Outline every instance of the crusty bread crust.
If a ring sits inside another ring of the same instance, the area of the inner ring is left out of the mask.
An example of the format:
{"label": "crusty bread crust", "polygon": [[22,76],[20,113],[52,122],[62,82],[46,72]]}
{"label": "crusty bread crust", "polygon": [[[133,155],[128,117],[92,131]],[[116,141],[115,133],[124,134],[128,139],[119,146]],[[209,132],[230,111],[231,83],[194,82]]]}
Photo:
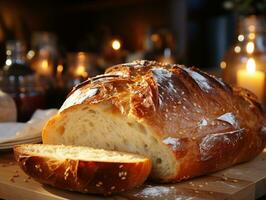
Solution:
{"label": "crusty bread crust", "polygon": [[[195,68],[189,68],[179,65],[171,65],[150,61],[138,61],[131,63],[118,65],[108,69],[105,74],[95,77],[76,87],[71,93],[61,108],[59,114],[49,122],[43,131],[43,143],[64,143],[64,139],[51,141],[54,135],[59,135],[59,131],[55,130],[56,125],[63,119],[68,123],[68,114],[81,108],[80,105],[89,107],[103,103],[111,105],[107,112],[120,116],[133,118],[145,127],[153,136],[170,149],[169,158],[173,155],[178,164],[169,167],[174,169],[175,173],[166,177],[152,177],[163,182],[175,182],[212,172],[252,159],[262,151],[266,143],[266,116],[264,111],[254,95],[250,92],[240,88],[232,88],[221,80],[205,73]],[[153,168],[158,167],[153,159]]]}
{"label": "crusty bread crust", "polygon": [[[84,158],[84,160],[70,159],[60,159],[56,157],[43,156],[41,150],[38,154],[27,151],[27,148],[36,148],[36,145],[22,145],[14,147],[14,152],[15,158],[24,172],[38,181],[38,182],[46,184],[62,189],[87,193],[110,195],[116,193],[129,190],[140,185],[145,181],[149,174],[151,169],[151,161],[147,158],[140,159],[137,163],[130,160],[126,160],[123,162],[117,162],[116,160],[96,161],[95,160],[87,161],[91,158]],[[56,145],[42,145],[42,148],[53,150],[52,146],[58,146]],[[66,150],[74,147],[69,146],[59,147]],[[117,154],[124,154],[121,152],[117,152]],[[82,149],[86,147],[78,147]]]}

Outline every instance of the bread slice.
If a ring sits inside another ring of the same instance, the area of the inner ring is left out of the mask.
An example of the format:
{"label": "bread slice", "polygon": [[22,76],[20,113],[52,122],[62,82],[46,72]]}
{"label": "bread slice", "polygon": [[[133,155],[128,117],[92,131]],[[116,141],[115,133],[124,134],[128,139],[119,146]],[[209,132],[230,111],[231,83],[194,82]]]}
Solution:
{"label": "bread slice", "polygon": [[95,149],[87,147],[74,146],[54,145],[30,144],[15,146],[14,149],[15,158],[24,172],[38,181],[45,184],[51,185],[58,188],[86,193],[102,194],[106,195],[128,190],[140,185],[146,180],[151,170],[151,161],[145,157],[140,155],[114,151],[108,151],[100,149]]}

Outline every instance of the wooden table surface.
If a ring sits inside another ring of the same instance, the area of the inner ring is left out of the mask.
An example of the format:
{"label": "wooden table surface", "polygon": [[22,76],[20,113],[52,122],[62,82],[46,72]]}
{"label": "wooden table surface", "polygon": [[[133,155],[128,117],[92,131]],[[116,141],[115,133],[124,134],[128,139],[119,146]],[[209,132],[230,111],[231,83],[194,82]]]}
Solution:
{"label": "wooden table surface", "polygon": [[105,199],[114,200],[137,200],[141,199],[176,200],[190,200],[213,199],[217,200],[222,199],[226,199],[249,200],[259,198],[266,194],[266,148],[259,156],[250,162],[235,166],[216,173],[175,184],[165,184],[159,185],[147,183],[141,187],[132,191],[115,196],[107,197],[88,195],[65,191],[43,185],[28,177],[18,166],[14,161],[12,152],[0,152],[0,198],[11,200],[49,200],[64,200],[68,199],[83,200],[101,200]]}

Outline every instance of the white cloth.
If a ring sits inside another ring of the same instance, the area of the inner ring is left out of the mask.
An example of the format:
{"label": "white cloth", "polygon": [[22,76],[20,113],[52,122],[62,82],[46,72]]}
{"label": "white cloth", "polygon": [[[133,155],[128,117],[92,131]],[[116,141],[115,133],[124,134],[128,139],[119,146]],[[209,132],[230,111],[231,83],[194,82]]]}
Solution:
{"label": "white cloth", "polygon": [[43,127],[50,117],[51,117],[57,113],[58,111],[57,109],[39,110],[40,109],[36,110],[32,117],[29,121],[25,123],[5,122],[0,123],[0,144],[3,143],[11,142],[33,138],[39,137],[41,136],[41,132]]}

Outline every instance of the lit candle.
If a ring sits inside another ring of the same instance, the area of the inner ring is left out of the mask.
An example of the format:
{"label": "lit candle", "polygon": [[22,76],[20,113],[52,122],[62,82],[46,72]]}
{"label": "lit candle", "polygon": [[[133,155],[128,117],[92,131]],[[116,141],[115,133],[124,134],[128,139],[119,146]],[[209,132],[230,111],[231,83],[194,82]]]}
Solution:
{"label": "lit candle", "polygon": [[246,65],[246,69],[244,70],[238,70],[237,73],[237,82],[238,86],[245,88],[253,92],[258,98],[261,102],[263,100],[264,92],[264,88],[265,76],[264,72],[256,70],[256,63],[254,59],[253,58],[249,58]]}
{"label": "lit candle", "polygon": [[57,66],[57,78],[60,79],[62,78],[63,66],[64,65],[60,64]]}
{"label": "lit candle", "polygon": [[48,76],[52,75],[52,67],[47,59],[41,59],[37,61],[36,68],[37,73],[41,75]]}
{"label": "lit candle", "polygon": [[121,42],[117,39],[115,39],[111,41],[111,45],[113,49],[113,50],[118,51],[121,47]]}
{"label": "lit candle", "polygon": [[75,76],[78,77],[83,77],[84,78],[88,76],[88,72],[87,74],[85,66],[81,65],[77,66],[77,67],[75,71]]}

